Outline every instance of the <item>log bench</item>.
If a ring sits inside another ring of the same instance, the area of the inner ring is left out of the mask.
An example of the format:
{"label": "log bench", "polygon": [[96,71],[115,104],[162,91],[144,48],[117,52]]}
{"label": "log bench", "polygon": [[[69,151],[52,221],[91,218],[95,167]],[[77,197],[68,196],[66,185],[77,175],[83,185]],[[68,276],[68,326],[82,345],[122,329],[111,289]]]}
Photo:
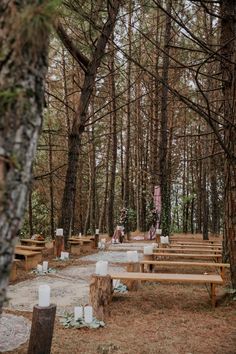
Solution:
{"label": "log bench", "polygon": [[16,245],[16,249],[22,249],[31,251],[42,252],[44,249],[45,251],[45,247],[34,246],[20,245]]}
{"label": "log bench", "polygon": [[222,247],[222,243],[214,242],[216,243],[211,243],[197,242],[185,241],[187,242],[173,241],[169,244],[177,246],[181,245],[182,246],[196,246],[213,247]]}
{"label": "log bench", "polygon": [[70,250],[69,250],[72,255],[80,255],[81,249],[81,241],[76,240],[70,241],[69,239],[68,243],[70,247]]}
{"label": "log bench", "polygon": [[[164,257],[173,258],[182,258],[201,259],[214,260],[219,263],[222,257],[222,256],[220,253],[216,254],[208,254],[190,253],[186,254],[184,253],[180,253],[162,252],[152,253],[154,254],[150,255],[151,257],[152,258],[148,257],[150,259],[144,259],[147,260],[154,260],[155,257],[159,257],[166,258]],[[146,256],[145,254],[144,256]]]}
{"label": "log bench", "polygon": [[174,283],[195,284],[199,284],[210,285],[210,293],[211,303],[214,308],[216,305],[216,285],[223,285],[223,278],[219,275],[185,274],[150,273],[130,272],[114,273],[113,272],[106,276],[102,276],[94,274],[92,275],[90,285],[90,302],[94,310],[94,314],[99,320],[103,320],[109,313],[109,305],[112,299],[112,281],[115,280],[130,281],[143,282]]}
{"label": "log bench", "polygon": [[186,248],[175,248],[169,247],[164,249],[160,248],[155,250],[155,252],[170,252],[175,253],[173,252],[181,253],[187,252],[185,253],[198,253],[218,254],[222,252],[218,249],[204,249],[192,247]]}
{"label": "log bench", "polygon": [[20,239],[21,245],[28,245],[32,246],[41,247],[45,248],[45,246],[47,242],[43,240],[26,239]]}
{"label": "log bench", "polygon": [[15,257],[16,259],[20,259],[24,261],[24,264],[25,270],[28,270],[33,268],[37,266],[37,264],[41,262],[42,258],[42,253],[23,249],[16,248],[15,251]]}
{"label": "log bench", "polygon": [[111,279],[113,280],[117,279],[124,280],[131,280],[153,282],[176,283],[202,284],[210,284],[210,294],[212,306],[215,307],[216,303],[216,285],[223,285],[223,280],[221,276],[217,274],[209,274],[205,275],[199,274],[180,274],[158,273],[151,273],[129,272],[125,272],[123,273],[110,273]]}
{"label": "log bench", "polygon": [[[230,268],[230,264],[228,263],[205,262],[198,262],[192,261],[194,262],[182,261],[152,261],[144,260],[139,262],[140,266],[140,272],[144,272],[145,265],[147,266],[148,270],[150,270],[150,266],[156,266],[154,265],[161,266],[173,266],[196,267],[200,267],[219,268],[221,277],[225,280],[225,268]],[[128,268],[127,271],[129,271]]]}
{"label": "log bench", "polygon": [[76,238],[69,238],[68,242],[78,242],[76,243],[80,244],[80,250],[82,253],[91,252],[92,249],[94,244],[94,241],[90,239],[90,237],[87,238],[83,237],[80,237]]}
{"label": "log bench", "polygon": [[173,243],[169,244],[169,247],[174,249],[179,248],[184,249],[191,248],[195,249],[195,248],[199,249],[210,250],[222,250],[222,246],[220,245],[207,245],[191,244],[182,244],[176,243],[178,244],[171,244]]}

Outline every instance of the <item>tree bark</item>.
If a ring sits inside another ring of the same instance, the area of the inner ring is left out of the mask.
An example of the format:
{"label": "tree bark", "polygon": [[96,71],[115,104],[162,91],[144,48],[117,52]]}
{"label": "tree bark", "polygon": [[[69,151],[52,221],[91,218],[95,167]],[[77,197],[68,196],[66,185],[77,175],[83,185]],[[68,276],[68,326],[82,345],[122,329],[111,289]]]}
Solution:
{"label": "tree bark", "polygon": [[44,80],[47,70],[48,38],[49,34],[44,21],[40,21],[41,17],[46,19],[46,7],[47,1],[35,1],[31,0],[15,1],[1,0],[0,5],[0,50],[1,54],[0,65],[0,181],[0,254],[1,261],[0,274],[0,313],[5,298],[9,275],[14,253],[14,239],[20,226],[25,209],[32,173],[32,163],[35,153],[40,129],[42,122],[42,112],[44,104],[44,95],[43,88]]}
{"label": "tree bark", "polygon": [[74,118],[70,133],[68,138],[69,142],[68,159],[68,164],[66,173],[65,186],[63,194],[59,224],[63,228],[65,237],[65,244],[67,244],[68,237],[70,233],[73,211],[73,198],[76,192],[77,175],[80,151],[81,143],[81,137],[84,132],[88,109],[92,93],[94,88],[97,70],[101,63],[103,57],[104,57],[106,45],[113,31],[119,8],[120,1],[116,0],[107,2],[108,12],[108,17],[103,27],[91,59],[90,61],[77,50],[77,57],[76,58],[73,45],[69,42],[66,34],[60,26],[56,28],[60,37],[64,44],[77,61],[85,67],[86,65],[84,80],[81,92],[79,106]]}
{"label": "tree bark", "polygon": [[[161,224],[162,232],[163,236],[168,236],[170,233],[170,224],[171,220],[170,215],[170,197],[168,167],[168,103],[168,89],[166,85],[162,85],[161,112],[161,125],[160,148],[160,176],[161,198],[162,211],[161,212]],[[162,76],[163,82],[168,82],[169,68],[169,47],[171,35],[171,18],[166,15],[166,23],[164,44],[165,46],[165,52],[163,56],[163,71]],[[170,15],[171,11],[172,0],[168,0],[167,7],[167,11]]]}
{"label": "tree bark", "polygon": [[221,64],[223,81],[224,111],[224,115],[227,120],[224,130],[225,136],[225,143],[228,149],[231,154],[225,156],[225,215],[224,236],[226,239],[229,252],[231,271],[231,279],[233,288],[236,289],[236,128],[235,130],[236,119],[236,67],[236,4],[234,0],[223,0],[221,6],[222,23],[221,42],[222,48],[221,50],[222,60]]}

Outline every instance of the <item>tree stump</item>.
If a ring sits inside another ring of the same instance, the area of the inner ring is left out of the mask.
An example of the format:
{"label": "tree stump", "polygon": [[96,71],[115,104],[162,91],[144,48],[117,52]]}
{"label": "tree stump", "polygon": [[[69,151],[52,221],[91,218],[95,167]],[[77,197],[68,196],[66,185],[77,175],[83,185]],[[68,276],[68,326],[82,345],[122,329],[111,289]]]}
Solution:
{"label": "tree stump", "polygon": [[[141,282],[136,280],[126,280],[122,282],[128,287],[128,290],[133,291],[137,291],[139,289]],[[138,263],[128,263],[127,266],[127,272],[140,272],[140,264]]]}
{"label": "tree stump", "polygon": [[61,252],[64,251],[64,236],[55,236],[54,250],[54,254],[56,257],[60,257],[61,256]]}
{"label": "tree stump", "polygon": [[30,337],[28,350],[28,354],[50,354],[51,350],[51,345],[53,334],[54,325],[56,310],[56,305],[52,304],[47,307],[34,306],[33,313],[31,332]]}
{"label": "tree stump", "polygon": [[100,320],[103,320],[110,315],[109,303],[110,304],[111,303],[112,295],[112,281],[110,275],[102,276],[94,274],[93,274],[91,278],[90,287],[90,302],[93,308],[94,314],[95,317]]}

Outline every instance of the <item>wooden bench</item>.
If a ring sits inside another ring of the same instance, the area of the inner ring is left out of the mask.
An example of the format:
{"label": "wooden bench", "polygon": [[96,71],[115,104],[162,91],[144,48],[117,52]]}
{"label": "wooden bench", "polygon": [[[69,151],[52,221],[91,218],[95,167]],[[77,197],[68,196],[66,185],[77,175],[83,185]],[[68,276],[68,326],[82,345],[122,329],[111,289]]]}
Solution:
{"label": "wooden bench", "polygon": [[230,264],[229,263],[225,263],[205,262],[194,262],[196,261],[191,262],[185,261],[146,261],[144,260],[139,262],[140,266],[140,271],[144,273],[144,269],[145,265],[150,266],[156,265],[163,266],[175,266],[194,267],[200,267],[219,268],[221,276],[224,280],[225,276],[225,268],[230,268]]}
{"label": "wooden bench", "polygon": [[[190,253],[187,254],[183,253],[178,253],[162,252],[158,252],[156,253],[151,254],[153,255],[149,255],[152,257],[146,257],[146,255],[144,255],[146,259],[144,260],[154,260],[155,257],[163,257],[174,258],[172,257],[181,258],[202,259],[209,259],[217,261],[215,262],[220,262],[222,255],[220,254],[208,254]],[[149,256],[148,254],[147,256]]]}
{"label": "wooden bench", "polygon": [[16,245],[16,249],[22,249],[32,251],[40,252],[44,250],[46,248],[44,247],[34,246],[20,245]]}
{"label": "wooden bench", "polygon": [[191,247],[187,248],[173,248],[170,247],[166,248],[158,248],[154,251],[157,252],[177,252],[185,253],[183,252],[190,253],[204,253],[213,254],[218,253],[218,255],[221,251],[217,249],[204,249]]}
{"label": "wooden bench", "polygon": [[212,274],[207,275],[197,274],[178,274],[156,273],[150,273],[128,272],[122,273],[110,273],[111,279],[113,280],[117,279],[124,280],[129,280],[144,281],[153,282],[176,283],[200,284],[210,284],[210,294],[212,306],[215,307],[216,303],[216,285],[223,285],[223,278],[219,275]]}
{"label": "wooden bench", "polygon": [[172,249],[179,248],[183,249],[190,248],[195,248],[209,250],[207,249],[212,250],[222,250],[222,246],[220,245],[216,246],[218,245],[207,245],[191,244],[182,244],[176,243],[178,244],[171,244],[173,243],[169,244],[169,248],[174,248]]}
{"label": "wooden bench", "polygon": [[43,240],[26,239],[20,239],[21,245],[28,245],[37,247],[41,247],[45,248],[45,246],[47,242]]}
{"label": "wooden bench", "polygon": [[109,313],[109,305],[112,299],[112,281],[115,280],[130,281],[143,282],[174,283],[195,284],[199,284],[210,285],[210,293],[211,303],[214,308],[216,304],[216,285],[223,285],[223,278],[219,275],[179,274],[153,273],[127,272],[118,273],[112,272],[106,276],[101,276],[94,274],[91,277],[89,298],[94,310],[94,314],[98,320],[103,320]]}
{"label": "wooden bench", "polygon": [[221,245],[221,242],[217,241],[207,240],[185,239],[186,238],[181,239],[175,238],[170,238],[170,243],[178,243],[187,244],[191,243],[196,244],[200,244],[207,245],[205,244]]}
{"label": "wooden bench", "polygon": [[37,264],[41,262],[42,258],[42,253],[40,252],[36,252],[23,249],[16,248],[15,251],[15,258],[18,259],[23,259],[24,261],[25,270],[28,270],[33,268],[37,266]]}
{"label": "wooden bench", "polygon": [[81,249],[81,241],[77,240],[69,240],[68,243],[70,247],[70,253],[74,255],[80,255]]}
{"label": "wooden bench", "polygon": [[222,243],[211,243],[195,242],[182,242],[176,241],[175,243],[173,240],[170,244],[170,245],[181,246],[179,245],[184,246],[196,246],[213,247],[222,247]]}
{"label": "wooden bench", "polygon": [[92,240],[88,237],[89,238],[83,237],[79,237],[77,238],[69,238],[68,242],[77,242],[81,246],[80,250],[82,253],[91,252],[91,251],[93,247],[94,241]]}

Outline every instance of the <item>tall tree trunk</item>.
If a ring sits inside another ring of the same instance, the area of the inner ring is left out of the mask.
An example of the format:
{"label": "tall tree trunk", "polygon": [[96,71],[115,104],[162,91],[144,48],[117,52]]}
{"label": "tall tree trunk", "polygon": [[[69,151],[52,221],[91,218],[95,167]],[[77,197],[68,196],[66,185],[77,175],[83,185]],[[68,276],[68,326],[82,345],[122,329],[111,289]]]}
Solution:
{"label": "tall tree trunk", "polygon": [[[131,65],[131,61],[129,60],[127,64],[127,105],[126,126],[125,149],[125,154],[124,177],[124,195],[123,197],[124,205],[127,209],[129,207],[130,195],[130,183],[129,179],[130,163],[130,139],[131,117]],[[129,0],[128,9],[129,16],[128,21],[128,52],[129,58],[131,55],[131,51],[132,29],[132,0]]]}
{"label": "tall tree trunk", "polygon": [[236,2],[233,0],[222,0],[221,6],[222,26],[221,40],[222,50],[221,48],[222,63],[223,90],[224,102],[224,115],[226,119],[224,131],[225,133],[225,143],[228,150],[228,154],[225,158],[225,219],[224,236],[226,239],[229,252],[231,271],[231,279],[233,288],[236,289],[236,131],[235,127],[236,121],[236,63]]}
{"label": "tall tree trunk", "polygon": [[111,158],[110,173],[110,177],[108,191],[107,215],[107,227],[108,235],[112,237],[114,230],[114,211],[115,189],[116,170],[117,156],[117,128],[116,105],[116,99],[115,76],[115,67],[114,63],[115,57],[114,47],[112,43],[111,46],[110,71],[110,81],[111,103],[111,112],[110,116],[111,124]]}
{"label": "tall tree trunk", "polygon": [[[35,153],[40,129],[42,122],[42,112],[44,104],[44,95],[43,88],[47,67],[48,41],[49,35],[44,22],[40,19],[47,16],[45,10],[48,1],[37,1],[29,0],[13,2],[2,0],[0,4],[0,50],[1,54],[0,65],[0,141],[0,254],[1,261],[0,274],[0,314],[4,302],[9,275],[14,253],[14,240],[21,223],[24,214],[32,172],[32,163]],[[36,22],[38,26],[34,27]]]}
{"label": "tall tree trunk", "polygon": [[[162,209],[161,214],[161,223],[162,233],[165,237],[170,234],[170,197],[168,167],[168,103],[168,89],[166,85],[162,85],[161,110],[161,125],[160,148],[160,176],[161,198]],[[165,83],[168,83],[169,67],[169,47],[171,35],[171,18],[166,15],[166,24],[164,42],[165,52],[163,55],[163,69],[162,78]],[[171,10],[172,0],[168,0],[167,6],[167,10],[168,14],[171,14]]]}
{"label": "tall tree trunk", "polygon": [[64,229],[65,243],[66,245],[70,232],[73,213],[73,198],[76,192],[77,175],[81,141],[81,136],[84,132],[88,109],[92,93],[94,88],[97,70],[100,65],[105,53],[105,49],[110,36],[113,32],[114,27],[119,7],[120,0],[107,1],[108,13],[107,19],[102,29],[92,56],[92,60],[88,60],[84,55],[80,53],[78,49],[76,50],[61,25],[57,25],[57,32],[63,42],[72,55],[77,58],[78,61],[85,69],[84,81],[82,87],[80,98],[79,106],[74,118],[70,133],[68,139],[69,143],[68,154],[68,161],[65,184],[62,201],[61,210],[61,214],[59,222],[60,226]]}

